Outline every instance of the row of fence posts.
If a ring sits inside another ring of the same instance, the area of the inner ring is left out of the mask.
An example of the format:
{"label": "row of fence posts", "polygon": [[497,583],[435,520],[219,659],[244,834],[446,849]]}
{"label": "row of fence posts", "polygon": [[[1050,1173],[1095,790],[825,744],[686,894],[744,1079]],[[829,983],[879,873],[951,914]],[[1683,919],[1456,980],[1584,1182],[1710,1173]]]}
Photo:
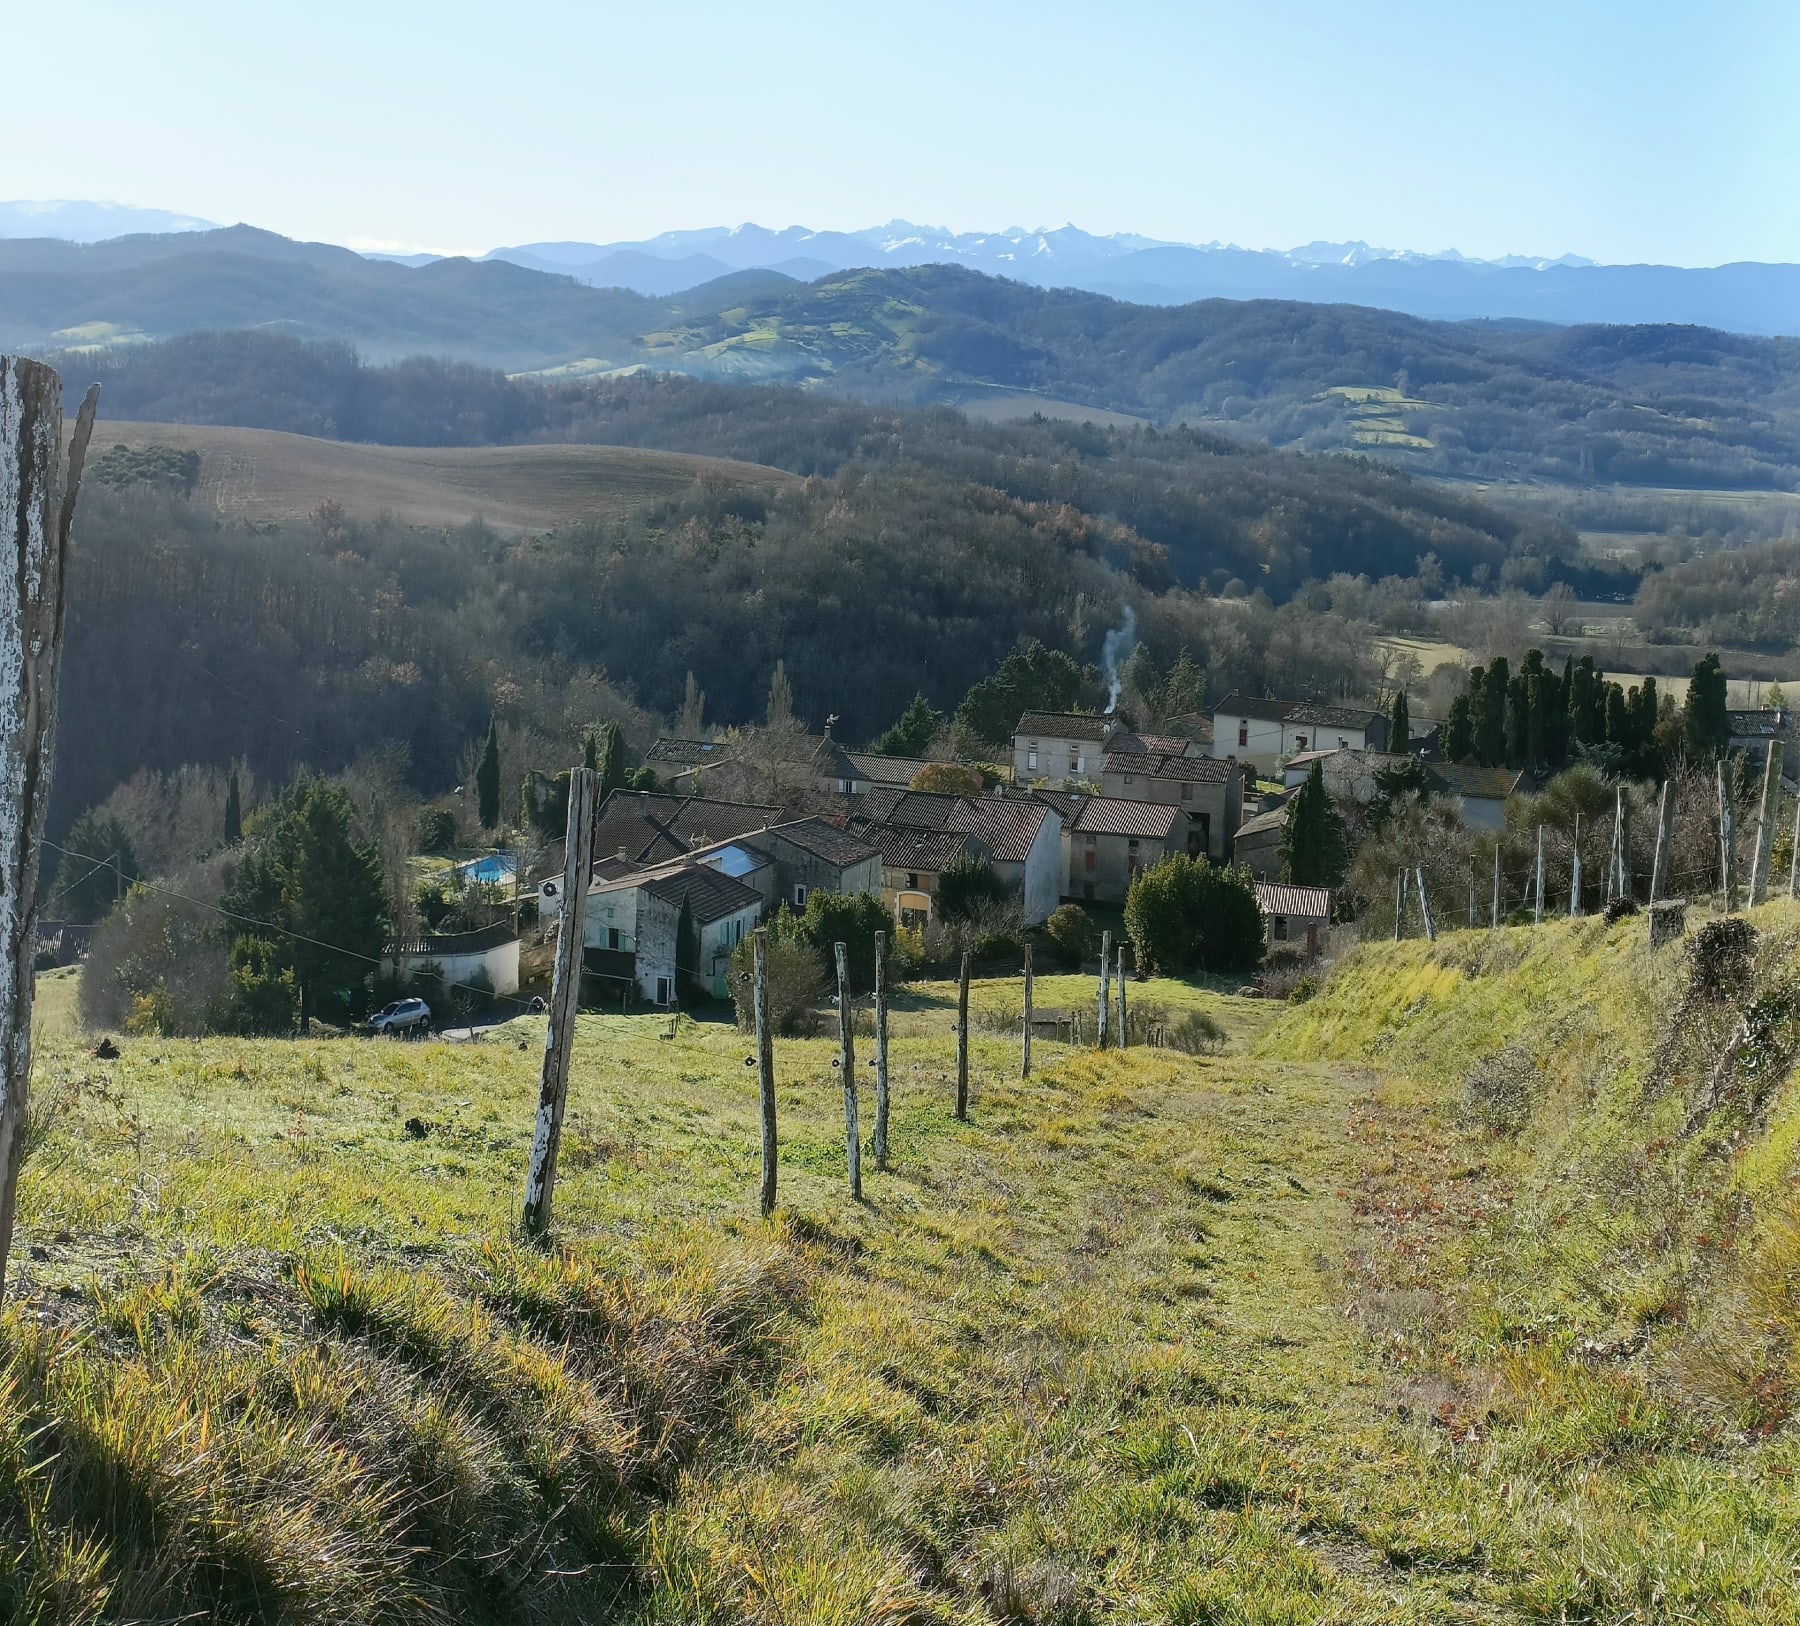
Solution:
{"label": "row of fence posts", "polygon": [[[1751,908],[1760,905],[1767,897],[1783,752],[1781,742],[1770,742],[1758,802],[1748,899]],[[1726,763],[1717,767],[1717,815],[1719,835],[1719,891],[1725,912],[1734,913],[1740,905],[1733,809]],[[1623,785],[1616,788],[1615,810],[1602,907],[1634,896],[1630,867],[1629,803]],[[1661,786],[1648,898],[1651,910],[1666,901],[1674,831],[1674,786],[1666,780]],[[1435,941],[1436,933],[1422,865],[1396,871],[1395,942],[1402,940],[1409,889],[1414,887],[1426,939]],[[1534,925],[1542,925],[1546,910],[1545,825],[1536,829],[1535,861],[1530,892]],[[1568,916],[1574,919],[1582,914],[1581,819],[1577,812],[1571,854]],[[1497,930],[1502,918],[1502,868],[1499,842],[1495,843],[1489,925]],[[1796,801],[1788,897],[1800,897],[1800,802]],[[1478,919],[1475,867],[1471,856],[1468,893],[1468,924],[1475,929]]]}

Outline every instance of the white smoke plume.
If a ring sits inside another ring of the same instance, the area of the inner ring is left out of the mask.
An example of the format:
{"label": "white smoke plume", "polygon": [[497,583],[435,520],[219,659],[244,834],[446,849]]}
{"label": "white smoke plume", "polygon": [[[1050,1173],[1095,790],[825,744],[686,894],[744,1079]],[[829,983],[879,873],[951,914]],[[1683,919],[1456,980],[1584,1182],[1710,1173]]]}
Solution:
{"label": "white smoke plume", "polygon": [[1124,608],[1120,626],[1108,632],[1104,640],[1102,657],[1104,671],[1109,683],[1109,694],[1105,710],[1109,714],[1116,710],[1122,687],[1122,666],[1134,647],[1137,639],[1135,613],[1128,603]]}

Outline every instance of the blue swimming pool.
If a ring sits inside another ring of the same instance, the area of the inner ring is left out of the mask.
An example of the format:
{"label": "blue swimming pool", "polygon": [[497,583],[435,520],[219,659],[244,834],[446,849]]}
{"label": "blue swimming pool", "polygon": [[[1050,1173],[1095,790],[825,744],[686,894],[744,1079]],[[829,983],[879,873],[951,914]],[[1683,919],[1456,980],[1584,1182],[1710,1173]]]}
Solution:
{"label": "blue swimming pool", "polygon": [[499,885],[510,879],[514,872],[513,860],[506,854],[492,854],[482,858],[465,862],[457,867],[458,873],[464,883],[477,883],[489,885]]}

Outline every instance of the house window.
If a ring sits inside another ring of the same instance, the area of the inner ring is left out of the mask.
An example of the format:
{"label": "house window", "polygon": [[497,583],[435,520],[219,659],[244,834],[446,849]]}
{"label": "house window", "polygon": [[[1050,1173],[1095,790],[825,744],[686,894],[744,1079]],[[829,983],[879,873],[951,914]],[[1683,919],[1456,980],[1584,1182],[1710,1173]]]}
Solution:
{"label": "house window", "polygon": [[656,1003],[667,1006],[672,1000],[672,979],[659,976],[656,980]]}
{"label": "house window", "polygon": [[1070,757],[1070,774],[1078,776],[1083,772],[1083,757],[1071,748]]}
{"label": "house window", "polygon": [[1211,849],[1210,832],[1210,813],[1202,812],[1197,815],[1197,821],[1202,851],[1210,854]]}
{"label": "house window", "polygon": [[841,778],[836,781],[837,791],[841,794],[848,794],[850,791],[850,782]]}
{"label": "house window", "polygon": [[917,872],[907,872],[905,884],[908,890],[918,890],[919,885],[919,881]]}
{"label": "house window", "polygon": [[1123,784],[1129,786],[1134,782],[1131,774],[1124,774],[1122,777]]}
{"label": "house window", "polygon": [[1272,918],[1271,929],[1271,936],[1274,941],[1286,941],[1288,934],[1288,922],[1286,917],[1276,916]]}
{"label": "house window", "polygon": [[1240,720],[1238,724],[1238,747],[1243,748],[1248,746],[1248,720]]}
{"label": "house window", "polygon": [[614,927],[607,930],[607,947],[611,950],[618,950],[621,945],[621,937],[618,928]]}
{"label": "house window", "polygon": [[1348,749],[1348,742],[1347,738],[1340,736],[1338,739],[1338,749]]}
{"label": "house window", "polygon": [[807,903],[808,889],[806,885],[797,883],[793,889],[793,898],[794,906],[798,909],[804,909]]}
{"label": "house window", "polygon": [[1308,738],[1304,734],[1296,736],[1296,752],[1303,753],[1308,750]]}
{"label": "house window", "polygon": [[1180,798],[1182,802],[1187,803],[1193,800],[1194,787],[1192,783],[1187,782],[1183,782],[1181,786],[1181,793]]}
{"label": "house window", "polygon": [[1084,853],[1084,868],[1087,872],[1091,873],[1097,870],[1097,850],[1090,839],[1090,843]]}
{"label": "house window", "polygon": [[1029,771],[1035,771],[1038,766],[1038,749],[1037,742],[1031,742],[1027,751],[1027,766]]}

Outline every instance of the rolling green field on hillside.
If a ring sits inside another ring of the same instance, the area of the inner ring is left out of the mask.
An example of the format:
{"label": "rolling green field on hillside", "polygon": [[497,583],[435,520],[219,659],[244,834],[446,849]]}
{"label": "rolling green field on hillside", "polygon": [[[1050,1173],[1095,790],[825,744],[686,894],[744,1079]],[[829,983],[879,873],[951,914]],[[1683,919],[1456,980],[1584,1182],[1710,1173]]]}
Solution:
{"label": "rolling green field on hillside", "polygon": [[[1308,1006],[1280,1007],[1167,984],[1134,985],[1139,1003],[1205,1007],[1231,1036],[1219,1056],[1038,1048],[1038,1076],[1016,1079],[1015,981],[977,986],[971,1121],[951,1116],[950,989],[922,984],[896,1014],[893,1167],[866,1171],[863,1204],[844,1191],[841,1090],[826,1039],[778,1044],[783,1188],[775,1221],[756,1218],[755,1080],[745,1039],[724,1025],[599,1016],[580,1019],[554,1249],[538,1254],[514,1240],[542,1026],[524,1017],[474,1043],[126,1039],[108,1061],[72,1026],[72,974],[47,975],[0,1417],[0,1590],[14,1618],[730,1622],[1778,1622],[1796,1612],[1793,1381],[1792,1124],[1779,1021],[1756,1053],[1779,1077],[1683,1131],[1714,1074],[1666,1050],[1670,1011],[1708,1033],[1731,1018],[1692,1007],[1685,949],[1648,956],[1639,919],[1360,949]],[[1753,980],[1726,998],[1767,1002],[1788,985],[1800,914],[1765,909]],[[1042,980],[1040,1006],[1091,999],[1089,978]]]}
{"label": "rolling green field on hillside", "polygon": [[199,452],[202,472],[196,495],[229,519],[265,524],[305,521],[323,501],[337,502],[348,516],[368,522],[387,515],[404,525],[453,527],[480,519],[498,531],[527,532],[618,518],[650,503],[678,496],[703,479],[772,489],[793,479],[779,470],[734,460],[625,447],[560,445],[550,446],[414,448],[360,445],[268,430],[111,421],[101,424],[98,445],[141,449],[154,445]]}

